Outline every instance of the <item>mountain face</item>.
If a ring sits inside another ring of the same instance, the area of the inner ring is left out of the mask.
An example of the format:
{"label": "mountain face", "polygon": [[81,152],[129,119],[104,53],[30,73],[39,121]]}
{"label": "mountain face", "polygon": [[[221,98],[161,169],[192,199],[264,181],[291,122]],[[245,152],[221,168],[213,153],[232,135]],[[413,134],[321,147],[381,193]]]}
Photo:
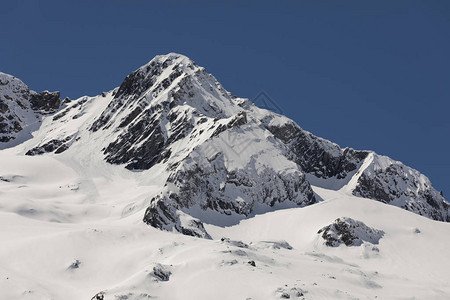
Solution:
{"label": "mountain face", "polygon": [[[345,191],[350,194],[391,204],[435,220],[450,222],[450,206],[425,176],[399,162],[373,152],[342,148],[332,142],[319,138],[304,130],[288,118],[258,107],[247,99],[238,98],[226,91],[214,77],[185,56],[173,53],[159,56],[126,77],[120,87],[96,97],[83,97],[76,100],[61,102],[59,93],[43,92],[39,94],[32,91],[17,78],[0,73],[0,148],[12,147],[12,141],[21,142],[27,139],[25,155],[57,155],[75,153],[88,146],[90,154],[79,159],[88,161],[94,157],[112,165],[156,177],[158,190],[152,195],[143,217],[144,222],[157,228],[205,238],[210,237],[202,222],[220,225],[235,224],[238,220],[263,212],[282,207],[308,206],[321,201],[312,191],[311,184],[328,189]],[[42,124],[38,134],[31,139],[30,132],[38,128]]]}
{"label": "mountain face", "polygon": [[32,91],[20,80],[13,76],[0,72],[0,149],[16,144],[15,140],[19,142],[31,137],[30,132],[38,128],[37,123],[40,123],[43,115],[54,113],[60,107],[61,101],[59,92],[51,92],[45,91],[38,93]]}

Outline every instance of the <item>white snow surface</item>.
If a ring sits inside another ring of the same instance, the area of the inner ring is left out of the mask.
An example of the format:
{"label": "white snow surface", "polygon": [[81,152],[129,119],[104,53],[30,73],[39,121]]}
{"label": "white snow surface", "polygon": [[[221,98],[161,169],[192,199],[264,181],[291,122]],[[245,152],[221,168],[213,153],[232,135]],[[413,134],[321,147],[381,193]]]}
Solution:
{"label": "white snow surface", "polygon": [[[450,295],[450,257],[447,253],[449,245],[450,224],[430,220],[402,209],[375,201],[351,196],[341,191],[335,191],[314,187],[314,191],[325,201],[307,207],[283,209],[255,216],[230,227],[204,224],[213,239],[207,240],[159,230],[142,223],[142,214],[147,204],[144,199],[156,188],[149,186],[139,173],[124,171],[121,167],[104,164],[103,169],[79,168],[72,157],[43,156],[29,157],[22,156],[16,147],[1,152],[0,211],[0,299],[88,299],[103,291],[105,299],[205,299],[279,299],[283,293],[289,293],[294,300],[300,290],[306,299],[447,299]],[[357,247],[325,247],[318,230],[343,216],[363,221],[367,226],[383,230],[385,234],[376,246],[367,242]],[[155,274],[154,268],[170,271],[169,280],[163,280]],[[255,268],[248,262],[254,260]]]}

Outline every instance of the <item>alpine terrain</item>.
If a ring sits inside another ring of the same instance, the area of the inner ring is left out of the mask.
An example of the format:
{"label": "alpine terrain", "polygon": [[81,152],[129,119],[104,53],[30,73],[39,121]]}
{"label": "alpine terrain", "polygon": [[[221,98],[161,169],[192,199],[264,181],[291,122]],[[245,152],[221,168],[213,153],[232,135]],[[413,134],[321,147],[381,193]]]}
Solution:
{"label": "alpine terrain", "polygon": [[34,92],[18,78],[0,72],[0,299],[362,299],[450,299],[450,258],[448,254],[450,230],[450,205],[423,174],[388,157],[369,151],[344,148],[310,133],[286,117],[255,105],[252,101],[234,96],[202,67],[183,55],[172,53],[156,57],[127,76],[119,87],[96,96],[61,100],[59,92]]}

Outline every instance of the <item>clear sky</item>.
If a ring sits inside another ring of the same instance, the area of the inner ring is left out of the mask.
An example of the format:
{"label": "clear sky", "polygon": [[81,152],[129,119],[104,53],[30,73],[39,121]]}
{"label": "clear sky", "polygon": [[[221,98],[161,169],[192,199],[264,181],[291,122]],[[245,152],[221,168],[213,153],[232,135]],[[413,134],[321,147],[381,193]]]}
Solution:
{"label": "clear sky", "polygon": [[263,89],[283,111],[305,129],[339,144],[359,149],[370,149],[393,158],[419,170],[430,178],[436,188],[450,198],[450,1],[243,1],[137,1],[100,0],[78,1],[14,1],[2,1],[0,12],[0,70],[20,78],[34,90],[60,90],[63,97],[76,98],[83,95],[95,95],[118,86],[127,74],[147,62],[156,55],[174,52],[185,54],[212,73],[227,89],[238,96],[252,99]]}

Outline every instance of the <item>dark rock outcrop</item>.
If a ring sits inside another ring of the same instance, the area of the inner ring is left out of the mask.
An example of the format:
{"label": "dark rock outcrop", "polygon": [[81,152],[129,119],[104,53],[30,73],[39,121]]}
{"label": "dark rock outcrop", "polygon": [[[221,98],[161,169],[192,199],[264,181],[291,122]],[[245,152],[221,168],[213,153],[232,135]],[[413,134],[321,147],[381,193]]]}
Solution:
{"label": "dark rock outcrop", "polygon": [[338,145],[322,139],[315,136],[310,133],[303,130],[294,123],[286,123],[280,126],[273,126],[267,125],[266,128],[278,139],[287,145],[292,154],[292,159],[299,164],[304,172],[312,174],[320,178],[326,178],[335,177],[339,179],[345,178],[349,173],[356,170],[364,159],[368,156],[368,151],[359,151],[349,148],[341,149]]}
{"label": "dark rock outcrop", "polygon": [[358,179],[357,184],[353,192],[354,195],[377,200],[389,204],[393,204],[410,211],[438,221],[450,222],[450,205],[439,192],[432,187],[428,179],[423,175],[418,172],[395,161],[390,161],[389,165],[384,168],[380,167],[372,170],[365,170]]}
{"label": "dark rock outcrop", "polygon": [[[287,157],[296,162],[301,168],[305,172],[321,179],[344,179],[347,184],[353,176],[357,177],[355,185],[351,187],[353,195],[372,199],[401,207],[405,209],[438,221],[450,221],[450,205],[431,185],[428,179],[417,171],[402,164],[369,151],[360,151],[347,148],[341,149],[338,145],[314,136],[310,133],[303,130],[293,122],[286,122],[280,125],[270,125],[270,119],[265,120],[267,129],[287,146],[288,150]],[[363,163],[367,165],[362,168]]]}
{"label": "dark rock outcrop", "polygon": [[104,292],[100,292],[98,293],[91,298],[91,300],[104,300],[105,293]]}
{"label": "dark rock outcrop", "polygon": [[61,106],[60,92],[54,92],[44,91],[40,93],[33,93],[31,96],[30,101],[34,110],[38,110],[45,113],[50,113],[55,111]]}
{"label": "dark rock outcrop", "polygon": [[[147,209],[144,216],[143,221],[147,224],[157,228],[170,231],[175,230],[185,235],[209,239],[211,239],[210,235],[206,231],[202,222],[194,218],[176,210],[173,205],[167,204],[158,197],[152,200],[150,205]],[[183,218],[180,218],[180,214],[184,214]]]}
{"label": "dark rock outcrop", "polygon": [[46,91],[39,93],[32,91],[20,80],[13,76],[6,74],[0,72],[0,143],[8,143],[12,146],[14,141],[18,136],[22,136],[21,140],[31,138],[30,132],[39,127],[42,116],[57,111],[61,104],[61,101],[59,92],[50,92]]}
{"label": "dark rock outcrop", "polygon": [[[126,164],[126,168],[132,170],[138,169],[143,170],[151,168],[156,163],[159,161],[160,155],[164,149],[165,141],[159,122],[155,117],[150,116],[147,118],[143,118],[129,126],[127,131],[119,136],[114,142],[110,143],[104,151],[106,155],[106,161],[113,164]],[[138,147],[134,146],[139,143]]]}
{"label": "dark rock outcrop", "polygon": [[41,145],[35,147],[27,151],[27,152],[24,154],[29,156],[40,155],[46,153],[53,152],[54,150],[55,154],[57,154],[61,153],[67,150],[69,147],[68,142],[74,137],[69,136],[61,140],[54,139],[47,142]]}
{"label": "dark rock outcrop", "polygon": [[374,244],[378,244],[379,240],[383,237],[384,233],[383,231],[369,227],[360,221],[345,217],[337,219],[331,224],[324,227],[317,232],[319,233],[324,240],[326,245],[332,247],[336,247],[344,243],[347,246],[360,246],[364,242],[368,242]]}
{"label": "dark rock outcrop", "polygon": [[169,266],[160,264],[156,264],[153,268],[153,276],[157,278],[158,280],[163,281],[169,281],[170,277],[172,273]]}
{"label": "dark rock outcrop", "polygon": [[278,288],[276,292],[282,300],[283,299],[304,299],[304,291],[297,287],[290,287],[287,285],[283,286],[285,287]]}
{"label": "dark rock outcrop", "polygon": [[[183,210],[188,213],[191,208],[197,207],[204,211],[209,210],[218,212],[227,215],[237,214],[243,216],[248,216],[253,212],[255,205],[262,205],[268,208],[280,203],[287,202],[299,206],[306,206],[316,202],[315,196],[303,173],[297,169],[287,169],[282,172],[273,170],[268,166],[260,165],[259,170],[254,167],[259,164],[257,155],[240,168],[231,170],[227,168],[226,163],[227,159],[221,151],[209,158],[202,154],[203,148],[199,148],[186,158],[172,171],[167,180],[167,185],[171,188],[164,191],[152,200],[152,205],[148,208],[143,221],[157,228],[164,228],[169,227],[189,235],[199,235],[197,231],[204,232],[203,224],[197,220],[192,220],[189,226],[179,226],[180,218],[177,211]],[[195,228],[194,234],[182,228]]]}
{"label": "dark rock outcrop", "polygon": [[38,118],[33,116],[32,120],[27,119],[25,115],[30,114],[31,109],[29,100],[31,93],[28,87],[21,81],[13,76],[5,74],[0,72],[0,143],[6,143],[15,139],[20,132],[27,126],[29,122],[35,122]]}
{"label": "dark rock outcrop", "polygon": [[81,262],[82,261],[79,261],[78,259],[74,261],[68,268],[68,270],[72,270],[80,268]]}

